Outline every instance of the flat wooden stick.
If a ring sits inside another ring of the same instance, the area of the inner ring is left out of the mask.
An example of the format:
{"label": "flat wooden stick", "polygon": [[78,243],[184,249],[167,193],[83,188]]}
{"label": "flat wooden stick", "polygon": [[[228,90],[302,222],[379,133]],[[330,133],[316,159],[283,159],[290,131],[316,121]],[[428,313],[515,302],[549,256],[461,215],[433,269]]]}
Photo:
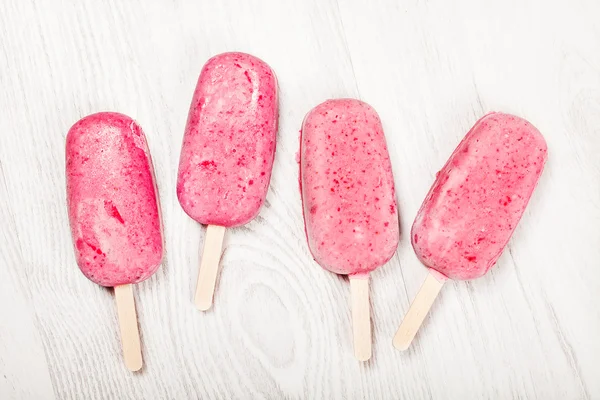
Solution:
{"label": "flat wooden stick", "polygon": [[371,331],[370,314],[369,291],[369,275],[357,277],[351,275],[350,278],[353,326],[354,352],[356,358],[361,361],[367,361],[371,356]]}
{"label": "flat wooden stick", "polygon": [[130,371],[137,371],[141,369],[143,364],[142,357],[140,340],[135,302],[133,294],[133,285],[127,284],[114,287],[121,337],[124,360],[127,367]]}
{"label": "flat wooden stick", "polygon": [[400,350],[406,350],[410,345],[446,280],[442,275],[434,271],[430,271],[426,279],[418,292],[400,326],[394,337],[393,342],[394,347]]}
{"label": "flat wooden stick", "polygon": [[208,310],[212,305],[222,248],[225,231],[225,227],[214,225],[208,225],[203,249],[195,296],[195,304],[198,309],[204,311]]}

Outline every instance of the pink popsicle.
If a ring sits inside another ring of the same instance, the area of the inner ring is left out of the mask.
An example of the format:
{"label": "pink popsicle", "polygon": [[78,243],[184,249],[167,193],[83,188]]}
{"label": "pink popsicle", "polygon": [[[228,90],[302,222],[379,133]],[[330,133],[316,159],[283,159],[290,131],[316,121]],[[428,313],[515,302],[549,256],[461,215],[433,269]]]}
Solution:
{"label": "pink popsicle", "polygon": [[242,53],[224,53],[211,58],[202,69],[193,98],[184,137],[180,160],[177,187],[178,199],[185,212],[196,221],[208,226],[196,294],[196,304],[202,311],[211,307],[224,232],[225,228],[239,226],[247,223],[257,215],[266,197],[275,153],[278,114],[277,83],[275,75],[268,65],[256,57]]}
{"label": "pink popsicle", "polygon": [[338,274],[349,274],[353,290],[366,297],[352,302],[365,312],[366,316],[355,315],[360,321],[355,320],[355,355],[362,360],[370,358],[370,328],[368,304],[368,273],[388,261],[396,251],[399,239],[399,226],[392,171],[384,135],[379,117],[373,108],[361,101],[352,99],[327,100],[310,111],[305,118],[302,129],[300,159],[301,190],[306,233],[309,247],[314,258],[322,267]]}
{"label": "pink popsicle", "polygon": [[[435,294],[428,299],[432,303],[446,278],[461,280],[473,279],[482,276],[494,265],[508,242],[522,215],[537,184],[547,158],[547,146],[541,133],[531,124],[522,118],[502,113],[490,113],[481,118],[467,134],[440,172],[419,211],[412,227],[411,238],[415,252],[424,265],[434,270],[426,282]],[[403,331],[404,320],[393,343],[402,350],[409,345],[416,331]],[[419,293],[404,321],[410,320],[412,307],[418,307]],[[420,293],[427,288],[425,284]]]}
{"label": "pink popsicle", "polygon": [[[121,317],[124,311],[135,316],[131,285],[149,278],[160,265],[163,253],[163,242],[157,192],[151,160],[143,131],[132,119],[122,114],[105,112],[88,116],[77,122],[68,133],[66,143],[66,166],[68,210],[77,263],[84,275],[97,284],[115,288],[122,326],[129,323],[129,331],[121,334],[137,336],[137,321],[124,321]],[[123,337],[126,361],[132,370],[141,366],[141,353],[128,360],[128,350],[125,346],[127,339]],[[128,303],[127,310],[122,310],[121,301]]]}

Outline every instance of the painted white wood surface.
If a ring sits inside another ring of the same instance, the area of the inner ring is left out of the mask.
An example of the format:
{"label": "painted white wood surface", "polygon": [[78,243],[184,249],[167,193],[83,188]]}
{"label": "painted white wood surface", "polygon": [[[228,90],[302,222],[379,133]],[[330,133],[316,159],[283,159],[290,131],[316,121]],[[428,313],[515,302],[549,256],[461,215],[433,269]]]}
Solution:
{"label": "painted white wood surface", "polygon": [[[596,0],[420,0],[272,0],[266,1],[102,0],[1,0],[0,11],[0,399],[202,398],[419,399],[600,399],[600,46],[600,3]],[[545,135],[551,152],[545,173],[523,219],[497,266],[487,276],[472,282],[447,283],[410,350],[402,354],[391,347],[392,336],[426,274],[413,253],[406,233],[436,172],[474,121],[491,109],[512,112],[531,120]],[[304,235],[295,156],[302,117],[323,99],[354,95],[372,104],[382,117],[393,164],[404,235],[395,258],[372,274],[373,359],[363,365],[353,357],[349,281],[322,270],[309,255]],[[184,214],[175,197],[176,170],[188,107],[201,65],[213,54],[232,50],[250,52],[270,63],[280,79],[281,113],[276,160],[267,203],[256,220],[227,234],[214,308],[203,314],[196,310],[192,301],[203,229]],[[71,244],[65,203],[64,140],[68,127],[84,115],[104,110],[121,111],[137,119],[147,134],[156,169],[164,217],[167,253],[160,271],[135,289],[146,366],[140,374],[130,374],[122,363],[113,293],[88,281],[77,269]]]}

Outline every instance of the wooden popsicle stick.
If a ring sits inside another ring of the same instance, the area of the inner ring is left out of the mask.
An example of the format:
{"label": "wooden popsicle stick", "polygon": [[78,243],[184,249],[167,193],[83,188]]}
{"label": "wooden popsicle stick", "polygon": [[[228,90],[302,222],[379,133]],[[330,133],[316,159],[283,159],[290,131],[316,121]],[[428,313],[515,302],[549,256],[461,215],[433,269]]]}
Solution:
{"label": "wooden popsicle stick", "polygon": [[369,291],[369,275],[364,276],[350,276],[352,312],[353,326],[354,353],[356,358],[360,361],[367,361],[371,356],[371,331],[370,314]]}
{"label": "wooden popsicle stick", "polygon": [[417,332],[421,326],[425,318],[446,280],[444,276],[434,271],[430,271],[428,275],[412,303],[406,315],[400,325],[394,337],[393,342],[394,347],[399,350],[405,350],[409,347]]}
{"label": "wooden popsicle stick", "polygon": [[222,248],[225,231],[226,227],[214,225],[208,225],[207,228],[201,260],[195,296],[195,304],[198,309],[204,311],[208,310],[212,305]]}
{"label": "wooden popsicle stick", "polygon": [[129,284],[114,287],[120,330],[123,353],[125,363],[128,369],[133,372],[140,370],[143,364],[142,357],[140,340],[135,302],[133,292],[133,285]]}

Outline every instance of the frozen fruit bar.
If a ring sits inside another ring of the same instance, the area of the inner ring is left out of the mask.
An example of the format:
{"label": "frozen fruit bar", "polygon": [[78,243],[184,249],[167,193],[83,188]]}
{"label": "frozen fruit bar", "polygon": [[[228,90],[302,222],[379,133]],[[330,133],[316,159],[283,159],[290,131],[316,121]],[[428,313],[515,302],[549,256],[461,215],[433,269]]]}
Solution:
{"label": "frozen fruit bar", "polygon": [[547,157],[547,148],[543,137],[535,127],[522,118],[502,113],[490,113],[479,120],[462,141],[439,173],[414,222],[411,236],[414,249],[423,264],[438,271],[450,278],[464,280],[480,277],[492,267],[500,255],[521,217],[540,176]]}
{"label": "frozen fruit bar", "polygon": [[278,114],[277,81],[274,73],[268,65],[256,57],[242,53],[224,53],[211,58],[202,69],[191,104],[181,152],[177,185],[177,196],[184,211],[197,222],[208,225],[195,298],[198,309],[205,310],[211,306],[225,228],[236,227],[247,223],[256,216],[265,200],[271,175],[275,152]]}
{"label": "frozen fruit bar", "polygon": [[211,58],[203,68],[192,101],[181,152],[177,185],[177,195],[183,209],[192,218],[202,224],[232,227],[245,224],[256,216],[265,199],[270,179],[275,150],[278,112],[277,97],[277,83],[274,73],[266,63],[251,55],[240,53],[226,53]]}
{"label": "frozen fruit bar", "polygon": [[364,102],[352,99],[327,100],[310,111],[305,118],[301,133],[300,166],[300,182],[306,233],[310,250],[316,261],[324,268],[336,273],[350,275],[352,302],[354,349],[357,360],[366,361],[371,357],[371,341],[369,299],[369,273],[389,260],[396,251],[399,238],[399,224],[391,165],[380,119],[374,109]]}
{"label": "frozen fruit bar", "polygon": [[141,348],[132,285],[150,277],[160,265],[163,253],[163,242],[157,191],[150,154],[143,131],[132,119],[122,114],[105,112],[88,116],[77,122],[68,132],[66,144],[66,170],[68,211],[77,262],[84,275],[99,285],[114,287],[119,319],[125,364],[132,371],[138,371],[142,366]]}
{"label": "frozen fruit bar", "polygon": [[322,267],[339,274],[368,273],[388,261],[396,251],[399,238],[398,220],[392,171],[384,135],[380,120],[374,109],[364,102],[352,99],[337,99],[324,102],[309,112],[303,123],[301,142],[301,186],[306,232],[310,249],[315,259]]}
{"label": "frozen fruit bar", "polygon": [[114,286],[140,282],[151,276],[160,265],[163,253],[163,243],[157,193],[150,156],[143,130],[130,118],[121,114],[104,112],[88,116],[76,123],[68,133],[66,147],[66,165],[68,209],[77,262],[84,275],[101,286]]}
{"label": "frozen fruit bar", "polygon": [[547,158],[547,148],[544,138],[534,126],[522,118],[502,113],[490,113],[481,118],[466,135],[437,176],[435,181],[417,215],[411,231],[412,244],[417,255],[424,265],[430,268],[429,274],[394,337],[394,346],[401,350],[407,349],[447,278],[462,280],[474,279],[483,275],[494,265],[508,242],[524,211],[541,174]]}

